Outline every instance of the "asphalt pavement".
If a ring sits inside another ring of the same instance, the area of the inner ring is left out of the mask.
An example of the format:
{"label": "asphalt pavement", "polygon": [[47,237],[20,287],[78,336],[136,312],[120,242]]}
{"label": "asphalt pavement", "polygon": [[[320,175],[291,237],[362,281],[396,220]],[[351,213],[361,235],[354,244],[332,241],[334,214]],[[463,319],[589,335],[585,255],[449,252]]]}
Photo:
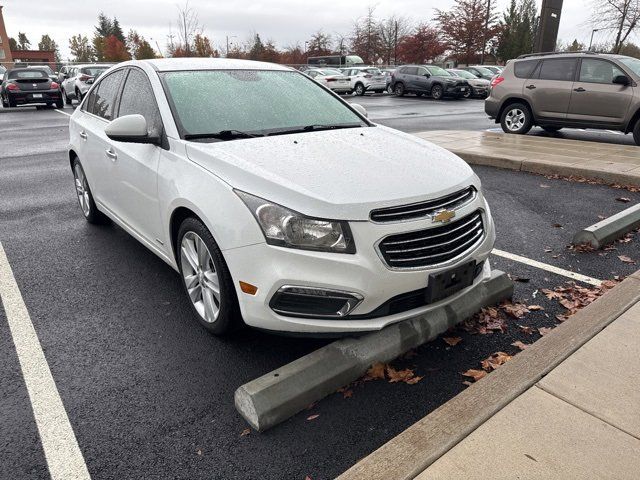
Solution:
{"label": "asphalt pavement", "polygon": [[[568,278],[499,257],[492,257],[493,266],[523,280],[516,283],[516,299],[544,307],[509,325],[505,333],[473,335],[460,330],[452,333],[463,340],[452,348],[440,338],[418,349],[414,357],[396,362],[398,367],[411,367],[424,378],[415,385],[374,381],[352,387],[352,397],[337,393],[266,433],[242,435],[247,426],[233,407],[233,391],[240,385],[324,345],[324,341],[281,337],[251,330],[223,339],[207,334],[192,318],[175,272],[114,224],[98,227],[85,223],[77,204],[66,150],[68,117],[53,110],[0,111],[0,237],[89,470],[93,479],[177,478],[182,479],[326,479],[334,477],[465,388],[461,371],[480,367],[480,361],[498,350],[516,354],[515,339],[531,344],[540,334],[525,335],[516,323],[536,328],[553,326],[563,308],[541,295],[540,289],[564,285]],[[499,249],[604,280],[627,275],[639,267],[620,261],[619,254],[638,260],[638,238],[609,252],[575,253],[566,248],[574,232],[628,206],[615,198],[626,197],[638,203],[640,194],[603,186],[575,183],[511,171],[476,166],[497,225]],[[0,474],[1,479],[48,479],[46,462],[4,311],[0,309]],[[369,96],[359,99],[374,120],[409,131],[457,128],[492,128],[481,112],[482,101],[434,101],[427,99]]]}

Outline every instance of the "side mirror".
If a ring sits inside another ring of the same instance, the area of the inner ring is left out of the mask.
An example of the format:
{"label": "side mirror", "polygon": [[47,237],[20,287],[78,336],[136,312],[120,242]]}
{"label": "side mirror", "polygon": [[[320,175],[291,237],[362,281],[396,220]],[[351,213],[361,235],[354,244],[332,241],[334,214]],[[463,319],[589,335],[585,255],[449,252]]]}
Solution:
{"label": "side mirror", "polygon": [[427,78],[430,78],[431,74],[430,73],[426,73],[423,75]]}
{"label": "side mirror", "polygon": [[613,78],[612,84],[613,83],[614,84],[626,86],[630,85],[631,82],[629,78],[625,75],[618,75]]}
{"label": "side mirror", "polygon": [[106,136],[112,140],[122,142],[134,143],[151,144],[159,145],[160,138],[149,135],[146,119],[142,115],[136,114],[120,117],[112,121],[106,126],[105,131]]}
{"label": "side mirror", "polygon": [[91,78],[87,79],[86,83],[88,84],[92,84],[96,81],[95,80],[94,78]]}
{"label": "side mirror", "polygon": [[350,104],[352,105],[350,106],[360,114],[366,118],[368,115],[367,110],[362,105],[356,103]]}

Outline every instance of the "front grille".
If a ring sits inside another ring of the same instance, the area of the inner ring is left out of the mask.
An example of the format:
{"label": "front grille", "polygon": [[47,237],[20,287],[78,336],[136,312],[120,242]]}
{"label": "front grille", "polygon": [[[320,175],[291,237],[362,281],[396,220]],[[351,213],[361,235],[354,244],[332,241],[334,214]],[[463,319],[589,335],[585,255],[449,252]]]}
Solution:
{"label": "front grille", "polygon": [[415,268],[438,265],[463,255],[481,242],[484,237],[484,229],[481,211],[479,210],[458,220],[445,225],[414,232],[392,235],[385,238],[379,243],[379,250],[384,260],[389,267],[396,268]]}
{"label": "front grille", "polygon": [[425,217],[434,213],[443,208],[452,209],[457,208],[473,200],[476,196],[476,189],[472,186],[442,197],[435,199],[412,204],[373,210],[370,215],[371,220],[376,222],[383,223],[411,220]]}

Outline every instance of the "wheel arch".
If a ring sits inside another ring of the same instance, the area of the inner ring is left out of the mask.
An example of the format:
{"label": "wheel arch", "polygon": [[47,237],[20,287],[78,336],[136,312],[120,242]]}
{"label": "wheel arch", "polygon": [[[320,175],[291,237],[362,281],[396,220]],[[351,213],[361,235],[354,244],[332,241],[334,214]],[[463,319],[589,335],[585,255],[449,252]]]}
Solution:
{"label": "wheel arch", "polygon": [[204,224],[215,238],[214,234],[204,220],[195,211],[188,207],[184,206],[177,206],[171,214],[169,222],[169,233],[171,244],[171,251],[176,262],[178,262],[177,255],[177,236],[182,222],[188,218],[195,218]]}
{"label": "wheel arch", "polygon": [[70,165],[71,170],[73,171],[74,166],[74,162],[77,157],[78,159],[78,156],[74,149],[70,149],[68,153]]}
{"label": "wheel arch", "polygon": [[627,124],[624,130],[624,134],[630,133],[634,128],[637,122],[640,121],[640,107],[638,107],[638,108]]}

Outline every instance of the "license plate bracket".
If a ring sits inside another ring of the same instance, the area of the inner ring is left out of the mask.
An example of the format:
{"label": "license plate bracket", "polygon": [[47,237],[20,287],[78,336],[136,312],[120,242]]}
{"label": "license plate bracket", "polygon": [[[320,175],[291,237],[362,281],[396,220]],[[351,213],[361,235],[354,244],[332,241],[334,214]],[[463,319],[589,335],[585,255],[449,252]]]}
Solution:
{"label": "license plate bracket", "polygon": [[426,291],[426,300],[428,304],[436,302],[448,297],[472,285],[476,268],[476,261],[471,261],[466,263],[445,271],[429,275],[428,279],[428,283]]}

